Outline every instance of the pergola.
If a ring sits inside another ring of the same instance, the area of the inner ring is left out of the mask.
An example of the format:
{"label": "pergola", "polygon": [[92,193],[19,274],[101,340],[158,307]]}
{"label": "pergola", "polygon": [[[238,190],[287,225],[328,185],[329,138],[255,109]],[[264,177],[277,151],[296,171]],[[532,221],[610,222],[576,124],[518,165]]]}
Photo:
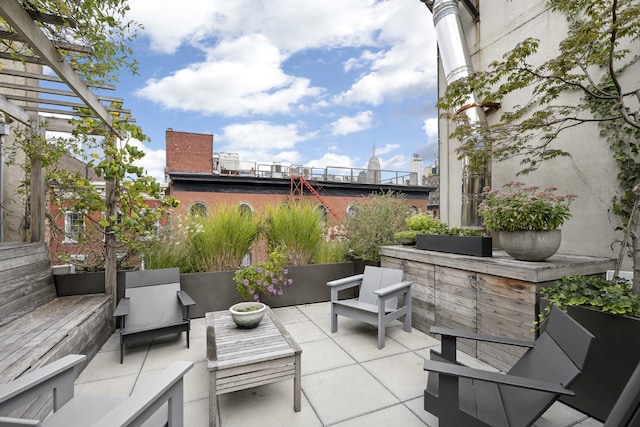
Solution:
{"label": "pergola", "polygon": [[[74,28],[76,24],[72,19],[36,9],[32,2],[24,0],[1,0],[0,5],[0,15],[6,23],[0,30],[0,39],[5,46],[23,46],[19,53],[0,49],[0,58],[7,66],[0,68],[0,111],[27,126],[37,126],[45,131],[71,132],[72,128],[67,117],[81,117],[90,111],[89,115],[98,118],[110,132],[118,132],[113,128],[112,111],[128,116],[130,111],[111,107],[113,103],[122,105],[122,99],[97,94],[99,90],[116,90],[113,85],[88,83],[82,79],[67,59],[64,52],[79,52],[89,55],[93,54],[91,47],[70,43],[65,40],[51,40],[43,30],[44,25]],[[30,233],[32,242],[45,241],[45,199],[46,191],[42,159],[37,157],[31,159]],[[107,292],[115,288],[115,256],[111,262],[108,252],[105,266],[106,272]],[[107,198],[114,192],[108,189],[111,183],[107,182]],[[48,67],[54,74],[44,73],[43,67]],[[46,114],[46,120],[41,119]]]}

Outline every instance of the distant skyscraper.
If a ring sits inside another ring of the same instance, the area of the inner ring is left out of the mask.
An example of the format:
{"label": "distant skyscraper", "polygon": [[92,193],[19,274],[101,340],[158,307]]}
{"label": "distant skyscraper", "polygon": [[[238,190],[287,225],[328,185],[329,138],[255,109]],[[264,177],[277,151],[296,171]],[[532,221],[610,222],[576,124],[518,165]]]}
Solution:
{"label": "distant skyscraper", "polygon": [[381,168],[379,159],[375,156],[375,145],[374,143],[372,152],[372,156],[369,160],[367,168],[367,183],[381,183]]}
{"label": "distant skyscraper", "polygon": [[410,173],[411,171],[410,180],[410,185],[415,185],[419,186],[422,185],[423,166],[423,162],[419,154],[415,153],[412,158],[410,166]]}

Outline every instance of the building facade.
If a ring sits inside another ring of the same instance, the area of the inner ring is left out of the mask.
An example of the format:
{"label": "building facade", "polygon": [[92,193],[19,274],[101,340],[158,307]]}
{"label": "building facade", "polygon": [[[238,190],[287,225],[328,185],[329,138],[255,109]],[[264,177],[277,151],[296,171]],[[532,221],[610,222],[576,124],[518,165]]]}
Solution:
{"label": "building facade", "polygon": [[260,213],[266,206],[301,199],[309,200],[325,210],[330,221],[344,220],[354,202],[373,193],[397,192],[406,195],[408,209],[430,211],[429,194],[435,191],[434,187],[410,185],[408,173],[397,172],[389,179],[390,171],[381,171],[379,165],[366,177],[375,177],[374,183],[361,179],[363,170],[330,171],[326,170],[318,171],[296,165],[284,166],[279,164],[265,165],[248,165],[234,169],[235,164],[243,164],[236,159],[232,162],[222,160],[234,159],[228,153],[223,157],[213,151],[213,135],[178,132],[168,129],[166,133],[166,142],[168,193],[181,202],[175,214],[184,215],[190,212],[214,210],[217,205],[235,205],[242,206]]}
{"label": "building facade", "polygon": [[[615,242],[621,240],[622,234],[615,228],[621,224],[618,217],[612,213],[612,199],[619,191],[616,175],[618,170],[606,140],[599,136],[599,129],[596,124],[582,124],[561,135],[555,146],[570,153],[570,157],[560,157],[544,162],[538,170],[526,176],[516,175],[521,168],[519,158],[490,164],[490,183],[495,189],[511,181],[521,181],[544,188],[549,186],[558,187],[558,194],[571,193],[579,195],[571,209],[573,217],[562,226],[562,242],[559,252],[581,255],[616,257],[619,247]],[[528,36],[541,40],[536,60],[542,62],[557,56],[559,42],[566,37],[568,27],[564,15],[555,11],[544,1],[524,2],[505,2],[501,0],[471,0],[458,3],[461,23],[474,70],[488,70],[490,62],[502,59],[502,55]],[[454,123],[448,120],[439,119],[439,138],[440,198],[441,218],[450,225],[462,225],[463,207],[463,164],[455,151],[460,142],[448,137],[454,130]],[[442,58],[440,62],[439,87],[439,96],[443,96],[446,83],[442,62],[451,58]],[[499,120],[502,108],[486,112],[487,123],[495,123]],[[503,106],[507,108],[527,100],[511,98],[504,99]],[[473,3],[479,12],[477,19],[463,3]],[[434,25],[432,15],[425,7],[425,25]],[[625,72],[630,76],[637,75],[637,68]],[[439,45],[445,41],[438,40]],[[440,57],[444,55],[441,48]]]}

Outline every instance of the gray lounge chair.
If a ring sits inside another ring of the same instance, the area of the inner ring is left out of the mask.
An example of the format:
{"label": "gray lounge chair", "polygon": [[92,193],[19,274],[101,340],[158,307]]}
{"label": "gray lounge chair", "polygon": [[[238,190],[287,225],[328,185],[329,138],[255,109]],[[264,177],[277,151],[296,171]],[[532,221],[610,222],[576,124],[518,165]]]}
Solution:
{"label": "gray lounge chair", "polygon": [[640,363],[630,378],[611,411],[605,422],[604,427],[640,427]]}
{"label": "gray lounge chair", "polygon": [[[424,409],[439,417],[440,427],[457,426],[503,426],[508,427],[529,426],[539,418],[560,395],[574,395],[569,387],[579,376],[587,359],[594,337],[585,329],[560,309],[553,307],[545,330],[534,343],[497,337],[493,337],[467,332],[459,332],[437,327],[431,328],[431,333],[442,335],[442,353],[432,351],[431,360],[425,360],[424,369],[430,372],[427,387],[424,394]],[[520,346],[529,348],[507,374],[477,370],[456,363],[456,342],[458,338]]]}
{"label": "gray lounge chair", "polygon": [[[187,371],[193,366],[193,362],[181,361],[175,362],[152,380],[128,397],[88,395],[84,394],[74,395],[74,368],[85,361],[86,355],[69,355],[0,386],[0,426],[32,426],[55,427],[81,426],[86,427],[113,427],[134,425],[151,426],[167,425],[171,427],[180,427],[184,425],[183,392],[183,378]],[[43,421],[12,418],[10,413],[38,398],[53,392],[53,413]]]}
{"label": "gray lounge chair", "polygon": [[[411,333],[411,281],[403,281],[403,270],[366,266],[363,274],[357,275],[332,281],[326,284],[331,287],[331,329],[333,333],[337,332],[337,316],[341,315],[374,325],[378,328],[378,349],[384,348],[385,343],[386,324],[404,315],[403,330]],[[351,288],[360,286],[358,299],[339,300],[338,293],[342,290]],[[398,299],[399,295],[403,295],[403,305],[398,309]]]}
{"label": "gray lounge chair", "polygon": [[188,308],[196,303],[185,291],[180,290],[180,277],[178,268],[125,272],[125,297],[119,301],[113,316],[119,318],[120,326],[120,363],[123,363],[124,347],[126,343],[142,339],[147,339],[165,335],[186,332],[187,347],[189,347],[190,320]]}

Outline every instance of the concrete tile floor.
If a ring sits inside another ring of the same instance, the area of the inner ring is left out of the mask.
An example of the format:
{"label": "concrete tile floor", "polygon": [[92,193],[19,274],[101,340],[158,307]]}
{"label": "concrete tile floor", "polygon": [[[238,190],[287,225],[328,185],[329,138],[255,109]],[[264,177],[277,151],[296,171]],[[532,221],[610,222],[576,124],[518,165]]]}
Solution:
{"label": "concrete tile floor", "polygon": [[[424,410],[422,397],[428,374],[422,370],[423,359],[428,356],[430,347],[439,346],[438,340],[415,329],[410,333],[403,332],[399,323],[387,329],[385,349],[378,350],[375,328],[344,317],[339,318],[339,330],[334,335],[330,333],[330,309],[329,302],[276,309],[275,313],[302,348],[302,410],[296,414],[293,410],[293,380],[263,386],[219,396],[219,425],[223,427],[237,427],[259,425],[266,427],[295,426],[308,427],[332,426],[349,427],[379,425],[416,426],[438,426],[437,419]],[[124,364],[119,363],[118,333],[114,334],[76,380],[77,391],[126,396],[175,360],[189,360],[195,363],[185,378],[185,425],[189,427],[208,427],[208,374],[206,366],[206,342],[204,318],[192,320],[190,349],[186,348],[184,335],[163,337],[138,346],[125,348]],[[596,427],[602,424],[561,403],[555,403],[536,424],[537,427]],[[487,365],[461,353],[460,360],[465,364],[490,369]]]}

